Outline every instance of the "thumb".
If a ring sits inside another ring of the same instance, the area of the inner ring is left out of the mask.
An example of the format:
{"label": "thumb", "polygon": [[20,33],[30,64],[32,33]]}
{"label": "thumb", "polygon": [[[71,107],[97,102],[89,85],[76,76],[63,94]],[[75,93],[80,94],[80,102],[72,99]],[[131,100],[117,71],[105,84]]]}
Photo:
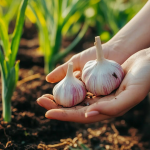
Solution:
{"label": "thumb", "polygon": [[81,63],[79,63],[80,57],[79,59],[80,55],[75,55],[77,56],[74,56],[68,61],[64,64],[60,66],[59,66],[51,72],[46,76],[46,81],[49,82],[54,83],[59,81],[63,79],[66,75],[67,70],[68,66],[69,61],[70,62],[73,62],[73,71],[80,70],[80,68],[79,64]]}

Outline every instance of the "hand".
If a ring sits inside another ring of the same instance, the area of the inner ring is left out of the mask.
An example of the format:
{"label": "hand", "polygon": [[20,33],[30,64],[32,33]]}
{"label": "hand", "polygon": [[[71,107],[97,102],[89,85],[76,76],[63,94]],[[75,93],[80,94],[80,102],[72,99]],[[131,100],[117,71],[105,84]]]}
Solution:
{"label": "hand", "polygon": [[[74,75],[77,77],[80,76],[81,70],[82,70],[84,66],[87,61],[96,59],[96,47],[94,46],[88,49],[82,52],[73,56],[69,61],[53,70],[52,72],[47,75],[46,80],[49,82],[53,83],[57,82],[61,80],[65,77],[67,70],[68,64],[69,62],[73,62]],[[110,59],[115,61],[121,64],[131,55],[131,52],[121,49],[123,50],[120,50],[120,46],[117,44],[113,44],[112,42],[108,42],[104,44],[103,43],[102,48],[104,53],[104,57],[107,59]]]}
{"label": "hand", "polygon": [[[108,59],[113,60],[121,64],[126,60],[132,55],[138,51],[142,49],[146,48],[150,46],[150,37],[149,39],[150,31],[149,29],[150,23],[149,15],[150,1],[148,1],[138,14],[134,17],[108,42],[107,43],[102,45],[102,50],[103,48],[105,58]],[[74,71],[81,71],[85,63],[90,60],[95,59],[96,59],[96,51],[95,47],[92,47],[76,55],[69,60],[69,61],[57,68],[48,75],[46,79],[49,82],[55,83],[63,79],[66,74],[67,66],[68,66],[68,62],[72,61],[74,64]],[[79,75],[78,73],[77,76]]]}
{"label": "hand", "polygon": [[[74,74],[76,77],[80,76],[80,72],[84,66],[84,64],[88,61],[94,59],[92,60],[96,59],[96,49],[94,45],[93,47],[91,47],[84,51],[73,56],[69,61],[62,65],[53,70],[52,72],[48,74],[46,78],[47,82],[49,82],[54,83],[59,81],[63,79],[66,75],[67,70],[68,66],[68,64],[69,62],[73,62],[73,68]],[[107,53],[107,48],[104,47],[107,47],[103,45],[104,50],[104,54],[106,58],[108,51]]]}
{"label": "hand", "polygon": [[[41,97],[37,100],[38,104],[47,109],[49,111],[47,111],[45,116],[50,119],[62,120],[63,121],[68,121],[84,123],[88,123],[95,122],[123,115],[123,114],[143,100],[148,93],[150,89],[150,48],[138,52],[133,55],[128,59],[126,60],[122,66],[125,72],[125,77],[120,86],[118,90],[115,91],[111,94],[107,96],[103,97],[96,97],[92,99],[87,99],[77,106],[70,108],[61,108],[63,107],[57,105],[53,100],[53,96],[48,94]],[[89,106],[84,106],[82,105],[87,102],[91,105]]]}
{"label": "hand", "polygon": [[[138,14],[134,17],[110,40],[105,44],[102,45],[102,50],[103,48],[105,58],[108,59],[113,60],[121,64],[126,60],[132,55],[138,51],[145,48],[149,47],[150,41],[149,34],[150,36],[150,29],[149,31],[150,22],[149,15],[150,1],[148,1]],[[74,71],[81,71],[85,63],[90,60],[95,59],[96,59],[96,51],[95,46],[94,46],[76,55],[69,60],[69,63],[71,60],[74,64]],[[64,78],[66,74],[67,66],[68,66],[68,62],[66,62],[66,63],[57,68],[48,75],[46,79],[49,82],[53,82],[51,83],[57,82]],[[79,75],[78,73],[77,76]]]}

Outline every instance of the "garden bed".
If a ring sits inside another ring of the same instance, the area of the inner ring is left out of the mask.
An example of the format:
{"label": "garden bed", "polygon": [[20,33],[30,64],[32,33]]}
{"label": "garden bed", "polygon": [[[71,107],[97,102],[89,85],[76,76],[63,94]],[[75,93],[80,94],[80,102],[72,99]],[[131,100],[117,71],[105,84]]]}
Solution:
{"label": "garden bed", "polygon": [[[129,149],[136,150],[150,150],[150,117],[148,116],[149,108],[148,97],[139,104],[131,110],[121,117],[90,124],[84,124],[68,122],[64,122],[55,120],[50,120],[45,118],[45,114],[46,110],[38,105],[35,100],[42,95],[48,93],[52,93],[52,91],[54,84],[50,84],[45,81],[43,57],[37,49],[39,45],[38,44],[37,32],[31,29],[27,32],[25,28],[22,38],[18,55],[18,59],[20,59],[20,63],[19,80],[17,87],[13,95],[12,100],[12,122],[8,123],[4,122],[2,118],[2,104],[0,98],[0,150],[2,149],[13,150],[11,149],[20,150],[53,149],[63,149],[74,148],[79,147],[83,149],[86,147],[97,150],[102,150],[106,149],[119,150]],[[84,38],[74,50],[72,54],[74,54],[87,47],[91,46],[93,44],[85,42],[90,38],[93,31],[90,29]],[[64,40],[63,46],[67,45],[71,41]],[[71,54],[64,60],[66,61],[71,55]],[[0,95],[1,98],[1,92]]]}

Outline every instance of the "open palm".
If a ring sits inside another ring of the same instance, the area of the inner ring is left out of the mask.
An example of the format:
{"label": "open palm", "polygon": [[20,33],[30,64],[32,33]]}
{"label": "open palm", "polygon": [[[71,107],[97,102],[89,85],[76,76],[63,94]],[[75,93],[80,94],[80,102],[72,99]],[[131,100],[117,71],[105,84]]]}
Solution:
{"label": "open palm", "polygon": [[[103,97],[95,97],[91,99],[86,99],[80,104],[74,107],[70,108],[63,108],[55,103],[53,100],[53,96],[49,94],[44,95],[37,100],[38,104],[48,110],[46,113],[46,117],[50,119],[55,119],[64,121],[68,121],[86,123],[94,122],[103,120],[122,115],[130,109],[136,105],[143,100],[149,91],[150,89],[150,49],[146,49],[136,53],[124,62],[122,66],[125,72],[125,77],[120,86],[118,90],[115,91],[111,94],[107,96]],[[85,118],[85,113],[90,112],[92,111],[98,111],[99,113],[100,114],[90,117]],[[88,102],[90,105],[88,106],[83,105]]]}

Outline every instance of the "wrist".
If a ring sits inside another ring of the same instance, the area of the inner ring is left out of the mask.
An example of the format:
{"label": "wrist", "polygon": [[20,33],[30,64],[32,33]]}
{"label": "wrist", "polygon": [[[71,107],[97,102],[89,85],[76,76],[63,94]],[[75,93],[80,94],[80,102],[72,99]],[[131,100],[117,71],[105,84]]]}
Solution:
{"label": "wrist", "polygon": [[128,43],[124,44],[122,39],[118,40],[116,39],[112,39],[107,42],[108,43],[103,44],[103,50],[106,51],[106,55],[105,55],[106,57],[104,58],[108,59],[113,60],[120,64],[122,64],[129,56],[130,58],[130,55],[127,51],[127,47]]}

